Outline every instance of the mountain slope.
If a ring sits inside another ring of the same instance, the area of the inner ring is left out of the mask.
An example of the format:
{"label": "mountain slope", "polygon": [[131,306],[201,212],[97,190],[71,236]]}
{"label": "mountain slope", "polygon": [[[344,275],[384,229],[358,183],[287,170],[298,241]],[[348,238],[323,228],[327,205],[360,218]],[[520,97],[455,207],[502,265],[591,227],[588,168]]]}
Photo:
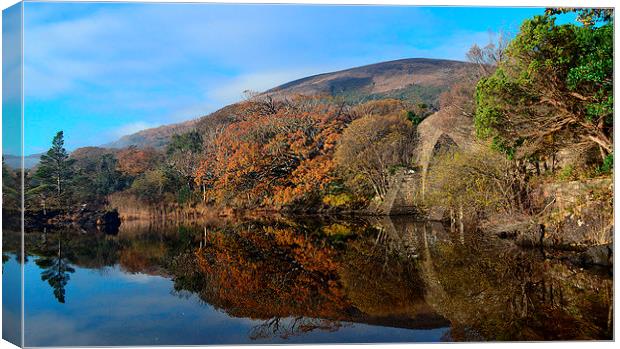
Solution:
{"label": "mountain slope", "polygon": [[440,93],[471,71],[472,65],[464,62],[445,60],[418,58],[412,58],[378,63],[330,73],[321,74],[304,78],[287,83],[267,91],[266,93],[278,95],[282,94],[286,95],[293,94],[314,95],[321,94],[335,96],[342,96],[354,101],[363,99],[389,97],[394,98],[413,99],[417,98],[428,104],[435,104]]}
{"label": "mountain slope", "polygon": [[[21,157],[13,155],[7,154],[3,155],[6,165],[14,169],[21,168]],[[40,158],[43,153],[38,154],[34,154],[28,155],[24,157],[24,166],[26,169],[30,169],[37,165],[40,160]]]}
{"label": "mountain slope", "polygon": [[[440,94],[472,70],[472,64],[457,61],[419,58],[412,58],[378,63],[335,72],[321,74],[300,79],[279,86],[262,93],[281,97],[300,94],[305,95],[322,95],[339,96],[350,102],[357,102],[370,99],[393,98],[407,100],[436,106]],[[203,129],[212,124],[225,124],[230,118],[234,116],[236,104],[232,104],[206,116],[190,121],[143,130],[133,134],[125,136],[114,142],[103,145],[103,147],[118,148],[130,146],[161,148],[165,146],[172,135],[186,132],[196,129]]]}
{"label": "mountain slope", "polygon": [[161,148],[167,144],[172,135],[184,133],[195,129],[198,118],[180,123],[160,126],[158,127],[142,130],[132,134],[123,136],[116,141],[102,145],[101,147],[110,148],[122,148],[134,145],[142,148],[146,147]]}

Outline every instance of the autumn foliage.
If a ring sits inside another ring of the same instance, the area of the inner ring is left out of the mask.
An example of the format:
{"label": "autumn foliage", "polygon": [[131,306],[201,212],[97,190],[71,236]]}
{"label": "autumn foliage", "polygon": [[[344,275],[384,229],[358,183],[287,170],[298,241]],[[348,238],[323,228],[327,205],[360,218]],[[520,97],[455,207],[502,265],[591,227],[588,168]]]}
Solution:
{"label": "autumn foliage", "polygon": [[207,198],[218,204],[244,208],[253,207],[281,208],[287,206],[294,206],[302,202],[319,202],[322,194],[333,180],[333,163],[332,156],[343,129],[353,116],[344,106],[331,103],[273,102],[272,108],[256,107],[259,102],[249,101],[246,108],[247,113],[231,124],[213,140],[214,146],[210,147],[200,164],[196,173],[196,181],[205,188]]}
{"label": "autumn foliage", "polygon": [[118,160],[117,169],[123,173],[132,176],[138,176],[157,167],[162,158],[162,154],[161,154],[152,148],[145,148],[143,149],[133,146],[121,150],[117,152],[116,156]]}
{"label": "autumn foliage", "polygon": [[[367,102],[353,107],[324,98],[298,97],[292,100],[277,101],[267,97],[245,101],[245,106],[237,116],[236,121],[231,123],[209,143],[205,145],[205,153],[196,172],[195,181],[203,188],[205,201],[216,205],[240,208],[255,208],[276,209],[319,208],[337,201],[339,206],[345,206],[361,198],[351,198],[343,184],[344,180],[339,174],[334,155],[342,144],[341,140],[343,133],[356,119],[363,118],[367,120],[366,125],[372,127],[377,126],[380,133],[412,135],[401,139],[408,146],[399,149],[398,160],[390,161],[390,165],[407,163],[413,140],[414,129],[406,116],[406,110],[409,106],[399,100],[384,100]],[[383,138],[379,135],[362,140],[360,147],[370,149],[376,146],[372,141],[383,142]],[[348,154],[357,150],[348,148],[341,154]],[[340,158],[341,163],[353,159]]]}

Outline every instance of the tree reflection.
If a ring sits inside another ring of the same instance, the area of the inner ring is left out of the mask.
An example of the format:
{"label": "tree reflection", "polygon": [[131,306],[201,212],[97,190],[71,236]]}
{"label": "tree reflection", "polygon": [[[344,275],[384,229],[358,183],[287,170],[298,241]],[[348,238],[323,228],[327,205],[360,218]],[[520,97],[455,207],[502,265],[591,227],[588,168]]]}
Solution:
{"label": "tree reflection", "polygon": [[205,246],[197,251],[198,264],[208,287],[202,290],[201,295],[211,303],[223,309],[234,316],[268,319],[278,317],[302,316],[332,318],[352,310],[352,305],[345,299],[337,274],[336,252],[333,248],[288,226],[264,226],[251,224],[235,227],[234,230],[214,231],[208,234]]}
{"label": "tree reflection", "polygon": [[53,289],[53,294],[59,303],[65,303],[65,289],[70,279],[70,273],[74,273],[75,269],[71,267],[67,258],[63,253],[62,239],[58,239],[58,248],[56,254],[48,257],[43,257],[36,260],[36,264],[43,270],[41,274],[41,279],[48,282],[48,283]]}
{"label": "tree reflection", "polygon": [[456,341],[481,340],[544,340],[595,339],[611,338],[611,319],[608,315],[611,308],[611,280],[595,273],[584,271],[560,261],[544,260],[538,251],[523,250],[498,240],[470,239],[464,244],[443,240],[430,247],[425,257],[425,261],[421,262],[425,283],[434,285],[434,292],[426,294],[426,298],[434,309],[449,318],[452,324],[448,339]]}
{"label": "tree reflection", "polygon": [[[452,341],[485,340],[534,340],[611,338],[612,318],[610,314],[612,282],[609,278],[575,268],[560,261],[545,260],[538,252],[519,249],[509,243],[471,233],[451,233],[441,225],[400,220],[382,219],[369,224],[351,225],[342,224],[313,227],[290,223],[266,224],[259,222],[210,231],[196,253],[198,268],[206,282],[199,293],[203,299],[232,315],[266,320],[252,331],[251,338],[284,337],[314,330],[335,330],[340,322],[356,322],[408,328],[428,328],[451,327],[443,339]],[[328,320],[321,324],[298,325],[308,319]]]}
{"label": "tree reflection", "polygon": [[284,319],[277,317],[267,320],[251,329],[249,336],[252,340],[264,339],[276,337],[287,339],[291,337],[300,335],[317,330],[332,332],[335,332],[343,326],[342,322],[323,319],[309,318],[300,316],[298,317]]}
{"label": "tree reflection", "polygon": [[204,280],[203,287],[199,292],[202,299],[233,316],[265,320],[251,331],[251,338],[280,337],[284,338],[312,331],[336,331],[344,321],[407,328],[435,328],[449,326],[448,320],[436,314],[424,301],[422,284],[413,261],[405,258],[393,248],[384,246],[377,239],[378,231],[369,222],[307,224],[288,222],[268,222],[254,221],[238,225],[210,230],[195,253],[196,262]]}
{"label": "tree reflection", "polygon": [[473,231],[451,232],[438,223],[415,222],[408,218],[336,221],[273,220],[254,218],[195,226],[160,228],[111,236],[52,232],[47,235],[26,235],[27,251],[40,257],[35,262],[42,270],[41,279],[53,288],[56,300],[65,303],[65,290],[75,266],[83,268],[100,268],[107,265],[119,265],[121,271],[171,277],[174,283],[173,294],[183,298],[192,295],[233,317],[240,317],[261,321],[247,334],[251,339],[288,338],[313,331],[336,331],[349,322],[412,329],[450,328],[442,339],[449,341],[589,339],[612,339],[613,319],[613,281],[608,275],[580,269],[562,261],[545,258],[537,251],[523,250],[501,240],[485,238]]}

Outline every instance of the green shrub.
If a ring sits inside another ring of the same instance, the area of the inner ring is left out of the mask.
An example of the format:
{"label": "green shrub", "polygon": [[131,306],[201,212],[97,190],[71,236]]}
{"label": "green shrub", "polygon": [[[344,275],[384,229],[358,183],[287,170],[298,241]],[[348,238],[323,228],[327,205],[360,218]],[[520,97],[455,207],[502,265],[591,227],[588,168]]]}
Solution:
{"label": "green shrub", "polygon": [[607,174],[612,172],[613,170],[613,153],[609,153],[605,158],[602,165],[600,165],[597,172],[601,174]]}
{"label": "green shrub", "polygon": [[569,164],[569,165],[563,167],[558,173],[558,179],[563,180],[569,180],[573,179],[575,173],[575,169],[574,166]]}

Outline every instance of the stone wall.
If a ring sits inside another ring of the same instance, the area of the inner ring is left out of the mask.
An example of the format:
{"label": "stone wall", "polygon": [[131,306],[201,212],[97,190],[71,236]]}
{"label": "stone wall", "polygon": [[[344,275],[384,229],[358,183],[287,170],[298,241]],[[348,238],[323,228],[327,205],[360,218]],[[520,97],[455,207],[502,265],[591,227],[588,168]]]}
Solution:
{"label": "stone wall", "polygon": [[607,178],[584,181],[576,181],[541,185],[533,194],[534,205],[541,209],[539,221],[545,226],[544,241],[546,245],[579,248],[583,247],[609,244],[613,242],[613,181]]}
{"label": "stone wall", "polygon": [[554,200],[555,207],[565,209],[575,204],[591,191],[604,190],[609,190],[613,191],[613,181],[609,178],[602,178],[600,179],[594,179],[586,181],[575,181],[556,183],[543,184],[535,191],[533,197],[536,201],[536,205],[547,204]]}

